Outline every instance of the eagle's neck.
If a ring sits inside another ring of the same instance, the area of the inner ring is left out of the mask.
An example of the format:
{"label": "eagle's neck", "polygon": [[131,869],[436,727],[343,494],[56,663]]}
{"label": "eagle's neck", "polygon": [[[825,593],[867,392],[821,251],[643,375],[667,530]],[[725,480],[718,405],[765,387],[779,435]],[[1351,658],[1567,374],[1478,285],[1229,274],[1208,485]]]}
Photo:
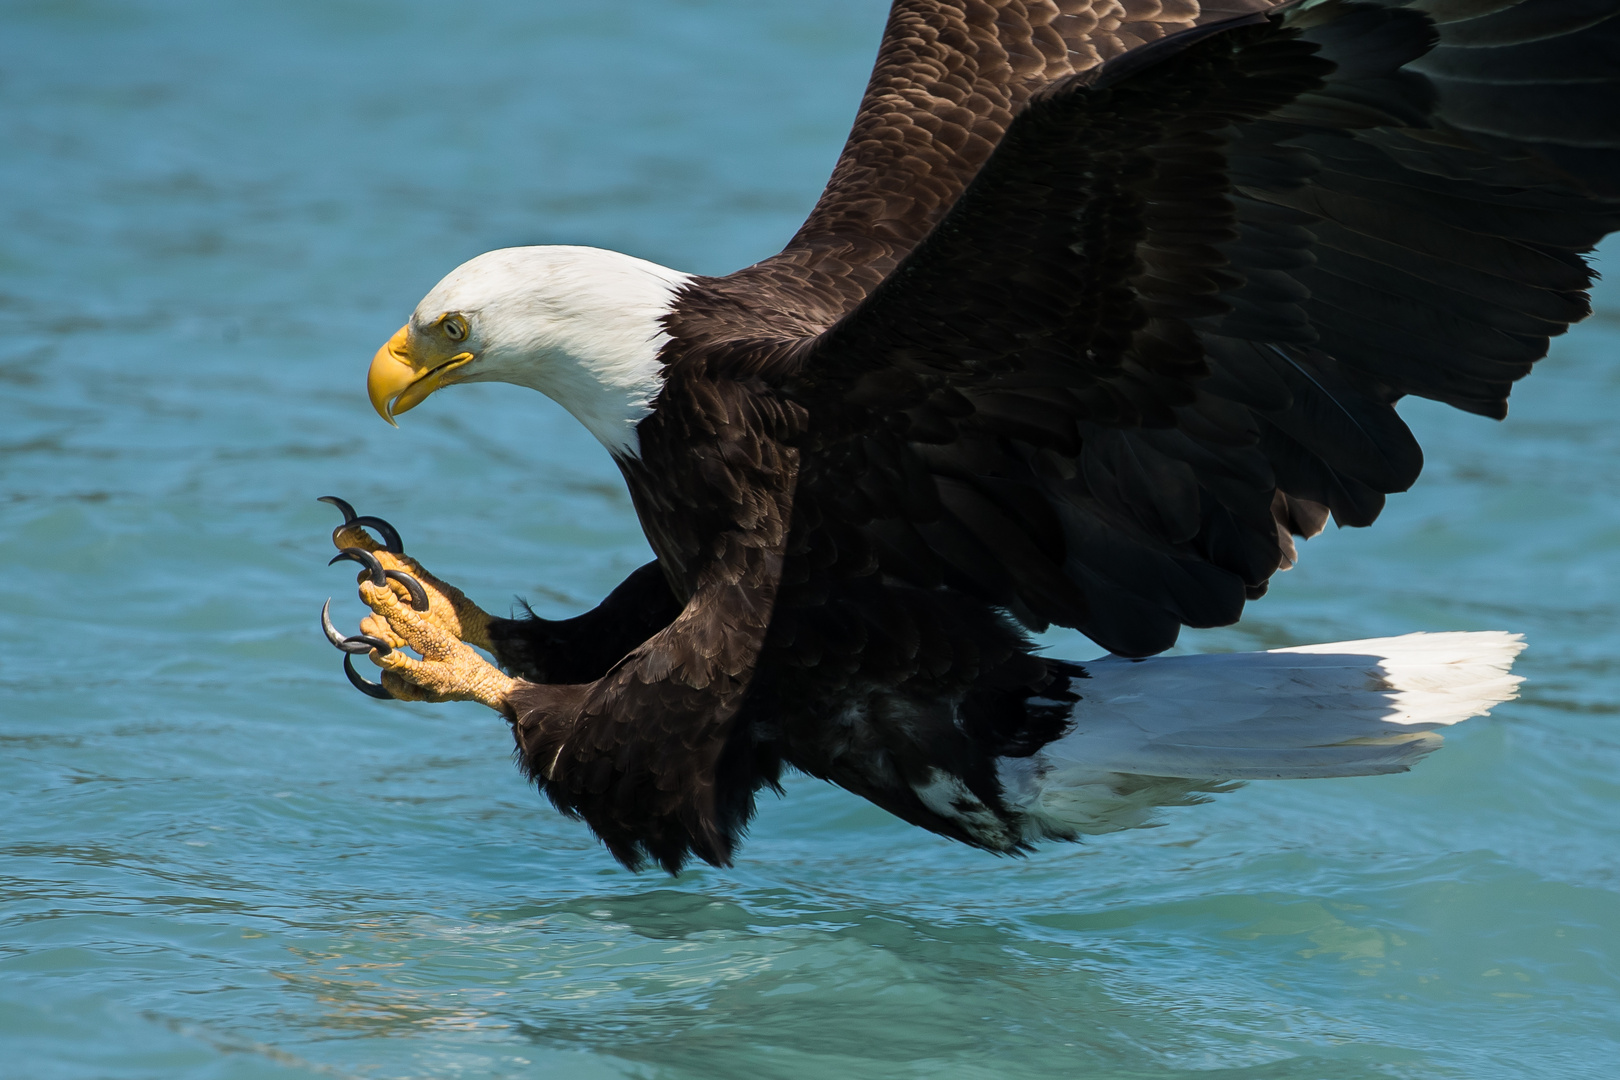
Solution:
{"label": "eagle's neck", "polygon": [[539,390],[563,406],[617,457],[640,458],[636,425],[650,413],[663,384],[663,351],[670,339],[665,323],[687,274],[616,252],[582,247],[538,247],[491,254],[505,256],[501,267],[489,269],[525,286],[511,290],[501,304],[486,307],[488,348],[476,379],[508,382]]}

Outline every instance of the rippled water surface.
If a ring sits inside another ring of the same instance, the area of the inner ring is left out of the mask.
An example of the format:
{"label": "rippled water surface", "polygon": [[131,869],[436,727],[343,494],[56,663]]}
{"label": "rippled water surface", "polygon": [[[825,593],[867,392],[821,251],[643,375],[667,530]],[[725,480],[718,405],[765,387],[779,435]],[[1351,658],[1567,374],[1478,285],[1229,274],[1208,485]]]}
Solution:
{"label": "rippled water surface", "polygon": [[[1429,1078],[1612,1077],[1620,1055],[1620,736],[1616,728],[1620,508],[1620,290],[1520,388],[1505,426],[1418,403],[1403,408],[1430,454],[1425,478],[1370,531],[1324,535],[1238,629],[1187,636],[1187,649],[1250,648],[1431,629],[1509,628],[1529,635],[1524,698],[1452,734],[1445,750],[1405,777],[1258,785],[1172,816],[1163,828],[1001,861],[922,833],[837,790],[802,779],[766,803],[736,871],[631,876],[519,781],[504,724],[478,707],[374,703],[351,691],[314,623],[325,596],[353,620],[352,573],[327,568],[330,491],[395,520],[422,559],[496,609],[518,594],[553,616],[586,607],[648,556],[614,468],[584,432],[536,394],[498,386],[455,389],[389,429],[371,414],[361,387],[368,357],[442,272],[483,249],[527,241],[599,243],[695,271],[722,272],[776,251],[810,206],[851,118],[883,15],[881,0],[539,0],[229,0],[0,0],[0,763],[0,1075],[8,1077],[1038,1077]],[[1092,655],[1084,640],[1055,636],[1061,655]]]}

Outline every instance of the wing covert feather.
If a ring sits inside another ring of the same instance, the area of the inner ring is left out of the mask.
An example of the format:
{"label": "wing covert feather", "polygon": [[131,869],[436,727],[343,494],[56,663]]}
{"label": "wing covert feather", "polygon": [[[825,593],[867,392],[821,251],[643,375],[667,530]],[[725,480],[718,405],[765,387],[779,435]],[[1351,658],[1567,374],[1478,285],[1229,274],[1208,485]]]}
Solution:
{"label": "wing covert feather", "polygon": [[[1202,24],[1273,7],[1277,0],[894,0],[875,64],[848,138],[824,192],[806,221],[781,253],[730,276],[705,283],[704,314],[711,337],[817,333],[859,302],[943,217],[1003,137],[1015,114],[1041,88],[1147,43]],[[771,312],[756,311],[747,301],[761,287],[778,299]]]}

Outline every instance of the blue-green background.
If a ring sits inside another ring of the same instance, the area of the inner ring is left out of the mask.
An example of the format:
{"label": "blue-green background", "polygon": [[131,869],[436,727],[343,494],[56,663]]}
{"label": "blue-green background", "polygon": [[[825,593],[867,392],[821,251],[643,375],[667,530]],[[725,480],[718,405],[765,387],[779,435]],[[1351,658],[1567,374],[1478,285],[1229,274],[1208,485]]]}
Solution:
{"label": "blue-green background", "polygon": [[[1404,777],[1259,785],[1171,816],[1166,827],[1004,861],[951,845],[815,781],[766,800],[737,870],[632,877],[519,781],[504,724],[480,708],[374,703],[348,689],[314,621],[325,597],[354,621],[353,573],[324,567],[334,513],[313,499],[334,492],[395,521],[424,561],[498,611],[519,593],[549,615],[589,606],[647,553],[609,460],[558,408],[526,390],[481,386],[444,393],[392,431],[369,411],[364,364],[438,276],[486,248],[529,242],[598,243],[699,272],[723,272],[776,251],[813,202],[850,121],[883,18],[883,0],[463,0],[0,0],[0,1076],[23,1078],[464,1077],[851,1078],[1605,1078],[1620,1070],[1620,749],[1616,724],[1620,515],[1620,290],[1599,291],[1599,314],[1555,347],[1501,426],[1418,402],[1402,407],[1430,454],[1425,478],[1371,530],[1323,535],[1238,629],[1187,636],[1187,649],[1251,648],[1432,629],[1510,629],[1528,634],[1525,697],[1453,733],[1444,751]],[[1060,655],[1094,655],[1084,640],[1057,635]]]}

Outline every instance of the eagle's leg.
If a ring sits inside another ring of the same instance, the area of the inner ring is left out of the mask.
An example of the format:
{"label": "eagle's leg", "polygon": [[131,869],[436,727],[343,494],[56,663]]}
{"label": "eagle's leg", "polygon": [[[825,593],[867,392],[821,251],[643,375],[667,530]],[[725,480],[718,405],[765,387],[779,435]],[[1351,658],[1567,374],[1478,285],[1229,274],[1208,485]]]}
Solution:
{"label": "eagle's leg", "polygon": [[[417,599],[402,579],[407,576],[418,583],[427,600],[426,617],[460,641],[493,652],[490,628],[493,617],[468,599],[461,590],[442,581],[404,553],[397,530],[380,518],[357,516],[346,501],[329,496],[321,500],[337,507],[344,514],[345,522],[334,530],[332,540],[338,549],[356,549],[370,553],[390,574],[389,585],[402,602],[414,603]],[[361,633],[383,640],[397,648],[409,643],[396,634],[386,619],[373,615],[361,621]],[[375,529],[384,539],[380,544],[365,531],[367,527]]]}
{"label": "eagle's leg", "polygon": [[[491,664],[429,612],[417,611],[394,591],[400,583],[391,578],[379,586],[368,576],[359,583],[360,597],[375,613],[361,624],[367,635],[389,643],[400,643],[387,649],[372,648],[370,658],[383,670],[382,687],[397,699],[437,702],[467,700],[476,701],[504,714],[510,711],[507,702],[518,683]],[[415,650],[423,659],[411,658],[403,648]]]}

